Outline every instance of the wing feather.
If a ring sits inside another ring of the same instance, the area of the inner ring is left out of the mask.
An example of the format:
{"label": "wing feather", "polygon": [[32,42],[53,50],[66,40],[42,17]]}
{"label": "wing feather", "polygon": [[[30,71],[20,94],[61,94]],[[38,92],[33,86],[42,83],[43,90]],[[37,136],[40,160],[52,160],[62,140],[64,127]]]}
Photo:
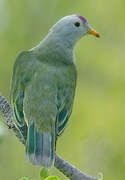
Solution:
{"label": "wing feather", "polygon": [[13,119],[18,128],[21,130],[23,135],[26,136],[26,132],[27,126],[26,122],[24,118],[23,107],[24,96],[25,90],[26,85],[30,82],[31,76],[31,74],[29,70],[30,69],[32,64],[30,60],[29,62],[30,57],[29,53],[25,51],[25,52],[20,53],[16,60],[16,61],[14,65],[13,73],[12,77],[11,86],[10,99],[11,105],[13,112]]}

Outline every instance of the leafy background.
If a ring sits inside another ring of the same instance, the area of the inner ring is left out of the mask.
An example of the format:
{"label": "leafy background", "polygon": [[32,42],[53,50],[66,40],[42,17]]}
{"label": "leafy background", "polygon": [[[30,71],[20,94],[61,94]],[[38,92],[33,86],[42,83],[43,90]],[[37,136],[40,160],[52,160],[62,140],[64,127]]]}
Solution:
{"label": "leafy background", "polygon": [[[79,78],[78,79],[77,88],[73,112],[68,125],[63,135],[59,138],[57,146],[57,152],[64,158],[85,172],[95,176],[100,172],[104,174],[104,179],[117,180],[121,180],[125,179],[125,48],[125,13],[124,9],[125,5],[125,0],[104,0],[87,1],[83,0],[52,0],[54,1],[46,0],[23,0],[19,1],[15,0],[0,0],[0,92],[9,99],[10,83],[14,61],[19,52],[23,50],[29,49],[36,45],[47,33],[49,29],[57,20],[66,15],[73,14],[80,14],[85,16],[91,25],[101,34],[101,38],[97,39],[91,36],[87,36],[82,39],[76,49],[77,66]],[[25,150],[23,146],[12,133],[1,127],[0,132],[0,179],[9,180],[19,180],[22,176],[29,177],[35,180],[39,178],[39,174],[40,168],[27,163],[25,159]],[[50,171],[52,175],[58,174],[59,177],[62,177],[62,173],[57,172],[54,168]],[[63,177],[64,180],[67,178]]]}

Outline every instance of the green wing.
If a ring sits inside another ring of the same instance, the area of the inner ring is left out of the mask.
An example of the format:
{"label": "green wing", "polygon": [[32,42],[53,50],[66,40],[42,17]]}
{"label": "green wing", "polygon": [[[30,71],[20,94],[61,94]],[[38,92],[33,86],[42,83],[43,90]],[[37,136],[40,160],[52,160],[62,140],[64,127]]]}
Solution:
{"label": "green wing", "polygon": [[57,135],[59,136],[64,130],[67,124],[72,111],[73,104],[74,98],[75,93],[76,85],[77,74],[76,69],[74,64],[71,65],[66,67],[62,69],[62,75],[60,76],[60,80],[58,84],[57,98],[58,102],[57,104],[58,109],[57,122]]}
{"label": "green wing", "polygon": [[[13,119],[15,123],[19,129],[22,134],[25,138],[26,140],[27,128],[27,123],[25,122],[23,108],[23,104],[25,92],[25,88],[30,82],[35,66],[34,67],[34,62],[32,61],[33,57],[30,56],[29,52],[22,52],[17,58],[15,63],[14,66],[12,80],[11,84],[10,99],[11,105],[13,112]],[[29,60],[30,58],[30,62]]]}
{"label": "green wing", "polygon": [[12,80],[10,97],[14,120],[18,128],[26,127],[28,125],[29,121],[31,121],[35,122],[35,125],[42,130],[48,130],[52,128],[53,123],[55,123],[56,116],[57,112],[56,101],[56,80],[51,67],[47,64],[37,60],[35,55],[30,54],[30,52],[22,52],[18,57],[15,62]]}

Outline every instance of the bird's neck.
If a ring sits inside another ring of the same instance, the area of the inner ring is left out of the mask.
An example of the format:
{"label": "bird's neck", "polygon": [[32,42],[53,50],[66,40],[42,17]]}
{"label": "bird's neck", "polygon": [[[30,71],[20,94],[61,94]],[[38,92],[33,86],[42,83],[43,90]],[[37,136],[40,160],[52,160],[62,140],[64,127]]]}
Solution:
{"label": "bird's neck", "polygon": [[57,59],[55,60],[64,61],[66,63],[75,63],[74,48],[74,47],[70,41],[69,41],[65,38],[63,38],[57,35],[56,36],[50,32],[45,38],[43,41],[41,41],[39,45],[32,49],[32,50],[36,52],[40,55],[41,54],[43,56],[51,57],[51,61]]}

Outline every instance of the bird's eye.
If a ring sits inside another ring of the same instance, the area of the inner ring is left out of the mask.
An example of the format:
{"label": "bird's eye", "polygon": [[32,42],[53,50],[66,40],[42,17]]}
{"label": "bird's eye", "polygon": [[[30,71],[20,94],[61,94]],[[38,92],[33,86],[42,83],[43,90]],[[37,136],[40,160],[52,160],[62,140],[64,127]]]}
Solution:
{"label": "bird's eye", "polygon": [[74,24],[77,28],[78,26],[79,28],[80,24],[79,22],[75,22]]}

